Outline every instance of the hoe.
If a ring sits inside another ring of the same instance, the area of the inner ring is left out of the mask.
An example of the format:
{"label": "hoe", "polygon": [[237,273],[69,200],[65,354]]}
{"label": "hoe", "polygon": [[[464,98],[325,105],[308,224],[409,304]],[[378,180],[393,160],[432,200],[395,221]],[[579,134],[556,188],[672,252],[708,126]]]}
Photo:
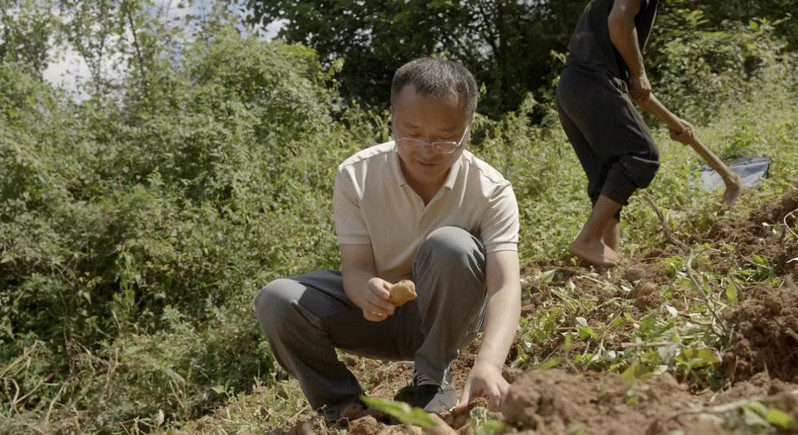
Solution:
{"label": "hoe", "polygon": [[[733,204],[739,197],[743,188],[743,180],[740,175],[734,172],[710,150],[700,142],[698,138],[694,135],[689,144],[693,149],[697,153],[706,161],[708,165],[720,175],[726,187],[723,197],[724,202],[729,205]],[[648,102],[642,104],[643,108],[653,114],[667,124],[670,129],[679,132],[682,128],[678,118],[671,112],[652,94]]]}

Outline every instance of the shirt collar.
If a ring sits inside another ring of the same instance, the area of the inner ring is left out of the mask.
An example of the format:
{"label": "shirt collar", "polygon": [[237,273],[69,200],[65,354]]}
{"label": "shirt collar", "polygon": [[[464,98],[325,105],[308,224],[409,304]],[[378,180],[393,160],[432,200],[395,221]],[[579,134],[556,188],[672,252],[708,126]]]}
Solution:
{"label": "shirt collar", "polygon": [[452,190],[455,184],[463,160],[465,151],[463,151],[460,156],[452,165],[448,173],[447,178],[443,186],[449,190]]}
{"label": "shirt collar", "polygon": [[398,152],[398,145],[393,141],[393,146],[389,154],[389,160],[391,172],[394,179],[396,183],[400,186],[408,184],[401,170],[400,162],[400,158]]}
{"label": "shirt collar", "polygon": [[[395,141],[389,156],[391,171],[393,177],[398,186],[407,185],[407,182],[401,170],[400,161],[400,157],[398,153],[397,144],[396,146]],[[447,175],[447,177],[443,185],[446,189],[451,190],[453,189],[458,174],[466,151],[464,150],[458,159],[454,162]]]}

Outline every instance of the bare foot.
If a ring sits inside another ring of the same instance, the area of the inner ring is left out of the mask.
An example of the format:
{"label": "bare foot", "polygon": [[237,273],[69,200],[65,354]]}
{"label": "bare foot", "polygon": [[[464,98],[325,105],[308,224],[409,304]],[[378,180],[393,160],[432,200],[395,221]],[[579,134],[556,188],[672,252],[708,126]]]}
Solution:
{"label": "bare foot", "polygon": [[616,266],[620,263],[620,258],[617,253],[601,242],[584,242],[578,239],[570,246],[570,252],[585,261],[595,266],[602,268],[608,268]]}

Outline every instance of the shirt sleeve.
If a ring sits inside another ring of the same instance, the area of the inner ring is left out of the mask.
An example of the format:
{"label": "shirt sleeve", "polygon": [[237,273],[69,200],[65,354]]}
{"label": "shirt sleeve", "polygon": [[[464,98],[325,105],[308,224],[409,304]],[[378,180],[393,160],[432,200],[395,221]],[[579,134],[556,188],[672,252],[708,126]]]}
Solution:
{"label": "shirt sleeve", "polygon": [[502,251],[517,251],[520,225],[518,207],[510,182],[496,189],[488,200],[487,206],[480,225],[480,230],[482,237],[482,241],[487,253]]}
{"label": "shirt sleeve", "polygon": [[360,206],[360,198],[351,174],[341,167],[337,174],[334,189],[333,198],[334,218],[337,237],[339,244],[370,244],[371,240],[368,231]]}

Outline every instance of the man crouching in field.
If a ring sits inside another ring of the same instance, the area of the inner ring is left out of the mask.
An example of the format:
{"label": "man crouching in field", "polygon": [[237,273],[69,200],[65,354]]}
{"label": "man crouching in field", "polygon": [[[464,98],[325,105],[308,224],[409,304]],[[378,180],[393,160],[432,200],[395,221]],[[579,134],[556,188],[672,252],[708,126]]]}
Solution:
{"label": "man crouching in field", "polygon": [[[519,225],[518,207],[511,185],[501,174],[466,150],[477,103],[477,83],[463,66],[443,59],[421,58],[402,66],[392,79],[391,102],[394,141],[360,151],[339,165],[334,192],[334,217],[341,254],[342,271],[322,270],[271,282],[256,296],[255,307],[260,326],[281,366],[298,380],[312,408],[322,411],[328,421],[336,421],[343,406],[357,402],[363,391],[354,376],[336,356],[336,349],[375,359],[414,361],[414,405],[433,413],[454,408],[459,402],[448,371],[459,350],[473,340],[478,332],[484,330],[481,348],[468,377],[459,403],[464,407],[475,395],[487,395],[490,409],[497,410],[509,387],[501,372],[517,328],[520,311],[520,276],[517,248]],[[391,284],[409,278],[416,284],[417,298],[399,307],[388,301]]]}

